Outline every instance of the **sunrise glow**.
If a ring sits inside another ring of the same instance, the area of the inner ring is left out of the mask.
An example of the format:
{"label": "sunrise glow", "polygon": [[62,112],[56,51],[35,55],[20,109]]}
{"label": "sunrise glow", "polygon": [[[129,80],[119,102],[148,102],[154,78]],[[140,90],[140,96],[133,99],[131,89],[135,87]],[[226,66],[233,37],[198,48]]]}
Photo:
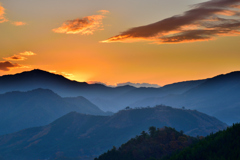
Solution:
{"label": "sunrise glow", "polygon": [[0,75],[13,74],[37,68],[48,71],[54,71],[72,80],[84,82],[98,82],[114,86],[119,83],[131,82],[134,83],[145,83],[163,85],[180,81],[205,78],[224,73],[239,70],[240,66],[239,41],[240,25],[239,12],[240,5],[238,1],[227,1],[199,0],[192,2],[186,0],[174,3],[163,1],[142,1],[134,5],[135,1],[111,3],[103,2],[99,2],[93,3],[89,2],[65,1],[67,0],[36,3],[25,0],[12,3],[6,0],[0,0],[0,50],[1,54],[0,61]]}

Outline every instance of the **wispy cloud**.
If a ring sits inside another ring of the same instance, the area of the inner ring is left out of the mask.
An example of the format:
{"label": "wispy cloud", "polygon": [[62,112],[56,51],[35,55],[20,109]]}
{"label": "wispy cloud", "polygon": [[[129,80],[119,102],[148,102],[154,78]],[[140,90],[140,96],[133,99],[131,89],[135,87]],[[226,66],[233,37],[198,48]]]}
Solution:
{"label": "wispy cloud", "polygon": [[104,14],[108,14],[110,12],[107,10],[100,10],[97,12]]}
{"label": "wispy cloud", "polygon": [[64,72],[62,72],[59,74],[67,78],[71,78],[75,77],[73,74]]}
{"label": "wispy cloud", "polygon": [[8,61],[0,61],[0,70],[5,71],[9,71],[11,69],[23,67],[23,66],[20,65],[16,63],[12,63]]}
{"label": "wispy cloud", "polygon": [[18,26],[22,26],[27,24],[25,22],[17,21],[16,22],[12,22],[13,25]]}
{"label": "wispy cloud", "polygon": [[5,8],[1,6],[1,3],[0,5],[0,23],[2,23],[8,21],[5,17]]}
{"label": "wispy cloud", "polygon": [[198,4],[193,6],[193,9],[187,11],[180,15],[178,15],[147,25],[133,28],[123,32],[102,42],[132,42],[141,40],[145,40],[160,44],[165,43],[180,43],[211,40],[218,36],[231,36],[240,34],[239,30],[240,28],[240,18],[239,20],[240,12],[240,0],[211,0],[206,2]]}
{"label": "wispy cloud", "polygon": [[48,72],[56,74],[61,75],[65,77],[70,79],[74,77],[75,77],[74,74],[63,72],[58,72],[55,70],[49,70]]}
{"label": "wispy cloud", "polygon": [[84,17],[79,19],[69,20],[63,23],[61,27],[54,29],[53,28],[53,32],[59,33],[74,34],[79,34],[83,35],[87,34],[94,34],[92,33],[98,30],[103,30],[103,27],[102,20],[105,16],[103,15],[109,12],[105,10],[100,10],[102,11],[98,11],[102,14],[100,15],[95,15]]}
{"label": "wispy cloud", "polygon": [[25,56],[30,56],[35,55],[37,54],[31,51],[24,51],[26,52],[22,52],[18,54]]}
{"label": "wispy cloud", "polygon": [[9,57],[4,58],[2,58],[6,60],[17,61],[24,60],[27,58],[20,55],[14,55]]}
{"label": "wispy cloud", "polygon": [[15,61],[25,60],[28,59],[24,56],[32,56],[37,54],[31,51],[24,51],[26,52],[22,52],[16,55],[15,55],[8,57],[7,57],[2,58],[6,60]]}
{"label": "wispy cloud", "polygon": [[16,26],[22,26],[27,24],[25,22],[17,21],[9,21],[5,16],[5,9],[3,6],[2,7],[0,3],[0,23],[7,22],[8,21],[12,24]]}
{"label": "wispy cloud", "polygon": [[15,63],[9,62],[12,61],[20,61],[28,59],[24,56],[32,56],[37,54],[35,53],[30,51],[26,51],[9,57],[3,57],[4,60],[7,60],[5,61],[0,61],[0,70],[7,71],[11,70],[9,69],[20,68],[30,68],[30,66],[26,66]]}

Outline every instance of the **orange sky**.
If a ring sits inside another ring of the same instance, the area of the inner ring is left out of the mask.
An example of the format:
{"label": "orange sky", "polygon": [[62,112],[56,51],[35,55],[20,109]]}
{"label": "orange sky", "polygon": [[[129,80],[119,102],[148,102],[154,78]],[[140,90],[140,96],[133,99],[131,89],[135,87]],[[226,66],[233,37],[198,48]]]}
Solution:
{"label": "orange sky", "polygon": [[[24,0],[19,1],[15,0],[0,0],[0,59],[0,75],[12,74],[37,68],[64,75],[71,79],[79,81],[96,81],[106,83],[110,85],[126,82],[143,83],[150,83],[162,85],[180,81],[199,79],[211,77],[216,75],[238,70],[240,67],[240,38],[238,33],[240,24],[238,15],[239,9],[239,1],[227,0],[221,0],[221,4],[215,1],[193,0],[182,0],[181,2],[174,0],[165,1],[143,0],[139,0],[136,4],[136,0],[111,1],[107,0],[99,1],[54,0],[50,1]],[[115,38],[114,43],[101,43],[102,41],[109,42],[113,42],[110,38]],[[201,2],[201,4],[194,7],[190,7]]]}

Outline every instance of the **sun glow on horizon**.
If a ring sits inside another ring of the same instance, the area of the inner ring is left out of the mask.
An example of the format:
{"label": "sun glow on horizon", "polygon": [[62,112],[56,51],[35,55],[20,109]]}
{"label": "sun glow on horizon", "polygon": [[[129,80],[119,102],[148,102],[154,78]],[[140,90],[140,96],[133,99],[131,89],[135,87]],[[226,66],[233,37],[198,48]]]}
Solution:
{"label": "sun glow on horizon", "polygon": [[[178,1],[174,4],[167,1],[142,1],[135,5],[135,1],[131,0],[127,3],[124,1],[116,1],[116,4],[97,1],[94,4],[90,1],[69,3],[69,1],[58,1],[54,0],[47,2],[36,2],[24,0],[24,3],[16,0],[11,1],[3,0],[0,6],[0,42],[0,75],[13,74],[31,70],[35,68],[39,68],[53,73],[62,75],[71,80],[90,83],[96,82],[103,83],[110,86],[115,86],[119,83],[142,83],[157,84],[161,86],[177,82],[207,78],[226,73],[240,69],[240,65],[239,61],[240,57],[239,51],[240,33],[239,4],[234,1],[221,0],[217,1],[207,1],[199,0],[192,2],[186,0]],[[110,43],[112,42],[123,42],[121,43]],[[190,8],[189,5],[195,5]]]}

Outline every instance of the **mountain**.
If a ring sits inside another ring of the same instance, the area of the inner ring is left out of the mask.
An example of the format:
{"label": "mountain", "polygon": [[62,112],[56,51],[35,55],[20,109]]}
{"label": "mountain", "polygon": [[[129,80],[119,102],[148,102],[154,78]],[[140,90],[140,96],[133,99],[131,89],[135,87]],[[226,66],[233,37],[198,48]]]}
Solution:
{"label": "mountain", "polygon": [[134,88],[136,87],[128,86],[113,88],[104,86],[106,85],[98,84],[88,84],[85,82],[79,82],[70,80],[66,78],[61,75],[50,73],[49,72],[38,69],[34,69],[35,70],[20,73],[13,75],[5,75],[0,77],[0,93],[3,93],[13,91],[27,91],[39,88],[48,89],[52,90],[53,91],[59,95],[63,97],[73,97],[82,96],[88,99],[91,98],[100,96],[104,96],[105,97],[110,96],[110,97],[122,94],[132,89],[136,89]]}
{"label": "mountain", "polygon": [[127,82],[125,83],[118,83],[117,86],[119,87],[120,86],[124,86],[128,85],[133,86],[137,88],[146,87],[157,88],[162,87],[156,84],[142,83],[137,83]]}
{"label": "mountain", "polygon": [[31,91],[25,92],[14,91],[3,94],[0,94],[0,135],[18,131],[22,129],[32,127],[46,125],[60,117],[70,112],[75,111],[80,113],[100,115],[107,115],[96,106],[86,99],[82,97],[70,98],[63,98],[59,96],[50,90],[46,89],[36,89]]}
{"label": "mountain", "polygon": [[162,158],[164,156],[169,155],[175,152],[183,149],[192,144],[197,142],[199,140],[196,138],[184,135],[182,132],[179,132],[174,129],[169,127],[165,127],[160,129],[156,129],[156,127],[151,126],[153,127],[150,127],[148,132],[142,131],[141,134],[130,140],[127,143],[123,144],[117,149],[114,146],[112,149],[96,158],[93,160],[147,160],[154,159],[152,158],[158,159]]}
{"label": "mountain", "polygon": [[69,104],[74,105],[79,108],[78,109],[77,112],[86,114],[95,115],[105,115],[108,113],[105,113],[94,104],[90,102],[90,101],[85,98],[81,96],[77,96],[79,97],[67,97],[63,98],[65,102],[66,101]]}
{"label": "mountain", "polygon": [[[170,85],[167,85],[160,88],[146,88],[144,87],[140,88],[136,88],[125,93],[115,98],[111,99],[111,101],[115,103],[117,107],[116,107],[118,110],[124,108],[137,101],[140,100],[151,97],[160,97],[169,95],[174,94],[181,94],[189,90],[190,89],[195,87],[204,82],[204,80],[198,80],[194,81],[190,81],[184,82],[174,83]],[[98,101],[94,101],[94,99],[91,99],[92,102],[96,104],[99,104]],[[141,104],[140,106],[136,106],[138,107],[142,107]],[[162,103],[157,104],[158,105]]]}
{"label": "mountain", "polygon": [[81,96],[86,98],[98,106],[101,110],[106,111],[116,112],[129,106],[132,107],[141,107],[152,106],[163,104],[179,108],[184,107],[190,109],[195,109],[201,112],[214,116],[230,125],[233,123],[240,122],[240,115],[238,114],[240,111],[240,71],[233,72],[226,74],[216,76],[211,78],[200,80],[180,82],[171,84],[158,88],[144,88],[146,87],[137,88],[130,86],[125,86],[113,88],[114,87],[108,87],[101,84],[89,84],[82,82],[72,81],[63,77],[63,76],[36,69],[31,71],[21,73],[13,75],[0,76],[0,93],[4,93],[8,91],[26,91],[38,88],[45,88],[53,91],[63,97],[76,97]]}
{"label": "mountain", "polygon": [[225,129],[227,125],[214,118],[196,111],[177,109],[165,106],[157,106],[159,107],[151,108],[133,109],[123,110],[111,116],[102,116],[86,115],[74,112],[72,112],[58,119],[46,126],[26,129],[15,133],[2,136],[0,136],[0,154],[3,159],[12,160],[16,159],[21,160],[48,159],[53,159],[63,157],[76,158],[85,160],[89,158],[92,158],[112,148],[112,146],[119,146],[134,137],[142,131],[147,131],[150,126],[155,126],[159,128],[166,126],[173,127],[179,130],[183,130],[187,135],[206,135],[212,132],[216,132],[219,130]]}
{"label": "mountain", "polygon": [[234,72],[223,75],[221,75],[211,78],[207,79],[202,83],[188,90],[181,94],[172,94],[160,97],[155,96],[155,97],[146,98],[138,101],[130,105],[131,107],[146,106],[154,106],[158,104],[162,104],[169,105],[179,108],[184,106],[186,108],[191,109],[195,109],[207,114],[214,116],[222,121],[226,122],[230,125],[233,123],[240,122],[240,114],[239,116],[240,110],[240,71]]}
{"label": "mountain", "polygon": [[236,160],[240,159],[240,136],[239,138],[240,130],[240,124],[234,124],[233,126],[226,129],[227,130],[216,132],[218,133],[208,135],[207,137],[203,137],[199,139],[193,138],[185,135],[171,128],[157,129],[153,127],[149,128],[149,134],[143,131],[140,135],[130,140],[117,149],[114,147],[109,151],[101,155],[94,160],[159,160],[225,160],[229,159],[232,160]]}
{"label": "mountain", "polygon": [[33,70],[20,73],[13,75],[8,75],[0,76],[0,93],[4,93],[14,91],[28,91],[39,88],[49,89],[63,97],[74,97],[81,96],[86,98],[98,106],[101,110],[105,111],[109,111],[116,112],[124,108],[130,104],[142,99],[149,97],[158,96],[165,96],[169,94],[179,94],[184,92],[204,82],[204,80],[181,82],[170,85],[158,88],[138,88],[128,85],[116,87],[115,88],[106,86],[101,84],[89,84],[82,82],[72,81],[66,78],[61,75],[51,73],[38,69]]}
{"label": "mountain", "polygon": [[185,149],[179,153],[171,156],[170,158],[166,158],[163,160],[199,160],[228,160],[226,159],[235,160],[239,160],[240,158],[240,154],[239,156],[240,150],[240,136],[239,138],[240,130],[240,124],[235,124],[231,127],[230,127],[223,131],[220,131],[214,134],[212,134],[195,144]]}

